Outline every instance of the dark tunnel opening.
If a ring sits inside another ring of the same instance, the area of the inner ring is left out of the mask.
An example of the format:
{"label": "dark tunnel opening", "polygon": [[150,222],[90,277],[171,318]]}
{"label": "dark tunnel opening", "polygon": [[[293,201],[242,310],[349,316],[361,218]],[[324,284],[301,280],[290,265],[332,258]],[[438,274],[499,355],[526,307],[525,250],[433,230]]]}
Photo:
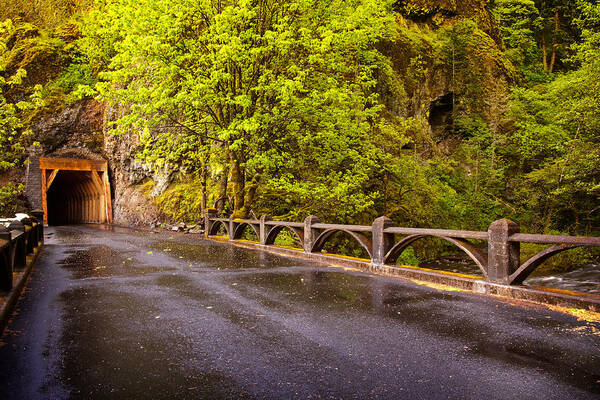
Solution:
{"label": "dark tunnel opening", "polygon": [[58,225],[88,223],[102,223],[107,222],[107,217],[104,189],[92,178],[92,171],[59,170],[55,178],[47,192],[47,203],[48,225]]}

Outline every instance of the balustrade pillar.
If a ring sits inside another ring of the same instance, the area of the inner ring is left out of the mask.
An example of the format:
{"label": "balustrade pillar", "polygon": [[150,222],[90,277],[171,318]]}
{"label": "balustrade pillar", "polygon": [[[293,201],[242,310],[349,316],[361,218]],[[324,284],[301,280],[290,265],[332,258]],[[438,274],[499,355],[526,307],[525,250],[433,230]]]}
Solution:
{"label": "balustrade pillar", "polygon": [[313,215],[307,216],[304,221],[304,250],[311,254],[314,243],[318,237],[319,233],[318,229],[313,229],[312,225],[320,223],[319,217]]}
{"label": "balustrade pillar", "polygon": [[272,220],[272,216],[270,215],[261,215],[260,219],[259,238],[259,242],[261,245],[265,245],[268,233],[270,232],[270,227],[265,225],[265,222],[268,221]]}
{"label": "balustrade pillar", "polygon": [[518,269],[520,262],[520,243],[507,241],[510,236],[520,231],[519,225],[514,222],[507,219],[501,219],[492,223],[488,230],[488,268],[487,273],[489,281],[497,283],[508,284],[510,275]]}
{"label": "balustrade pillar", "polygon": [[383,232],[387,228],[393,226],[393,221],[385,215],[374,220],[372,227],[372,263],[379,265],[383,265],[385,262],[385,255],[391,250],[394,245],[395,237],[394,239],[394,234]]}
{"label": "balustrade pillar", "polygon": [[209,237],[212,224],[213,223],[209,220],[212,218],[216,218],[217,214],[217,213],[216,209],[212,208],[208,208],[206,209],[205,210],[204,221],[204,225],[205,237]]}
{"label": "balustrade pillar", "polygon": [[233,218],[230,215],[228,223],[229,227],[228,236],[229,240],[234,240],[235,232],[236,225]]}
{"label": "balustrade pillar", "polygon": [[0,224],[0,240],[4,240],[8,242],[5,248],[0,248],[0,290],[8,291],[12,289],[13,273],[13,245],[11,242],[11,232],[7,228]]}
{"label": "balustrade pillar", "polygon": [[[14,220],[9,224],[8,229],[15,238],[13,250],[13,267],[17,267],[22,268],[26,267],[27,245],[27,238],[26,231],[25,227],[22,222],[18,220]],[[17,232],[16,234],[12,234],[13,231]]]}
{"label": "balustrade pillar", "polygon": [[38,242],[42,244],[44,243],[44,212],[41,210],[37,209],[30,212],[30,214],[37,220],[38,224]]}

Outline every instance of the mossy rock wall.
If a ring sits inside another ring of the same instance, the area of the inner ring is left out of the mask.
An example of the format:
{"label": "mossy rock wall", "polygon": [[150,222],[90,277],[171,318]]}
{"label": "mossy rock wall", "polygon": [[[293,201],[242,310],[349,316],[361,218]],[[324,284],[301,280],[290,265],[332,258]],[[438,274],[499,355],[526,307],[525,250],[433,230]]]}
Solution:
{"label": "mossy rock wall", "polygon": [[36,25],[41,28],[46,28],[50,29],[61,25],[73,15],[86,9],[93,5],[94,0],[0,0],[0,10],[2,10],[2,19],[16,19],[18,18]]}

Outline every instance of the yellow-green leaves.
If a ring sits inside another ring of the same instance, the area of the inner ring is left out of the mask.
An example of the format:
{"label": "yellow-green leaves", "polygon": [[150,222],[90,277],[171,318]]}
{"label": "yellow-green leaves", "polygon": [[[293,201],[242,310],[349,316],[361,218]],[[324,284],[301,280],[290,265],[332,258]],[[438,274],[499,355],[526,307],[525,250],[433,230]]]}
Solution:
{"label": "yellow-green leaves", "polygon": [[[198,154],[227,153],[225,159],[232,164],[236,191],[246,191],[242,181],[269,183],[293,192],[306,190],[302,184],[279,186],[279,178],[285,174],[297,175],[310,182],[309,187],[333,185],[330,190],[318,192],[328,197],[332,192],[342,203],[346,198],[357,211],[370,202],[365,198],[355,199],[352,193],[367,179],[373,163],[365,158],[372,154],[368,138],[372,121],[381,109],[373,90],[376,81],[373,71],[389,69],[389,62],[374,48],[378,41],[386,38],[394,21],[388,2],[376,0],[314,2],[302,0],[238,1],[140,0],[107,1],[93,16],[96,29],[88,35],[92,55],[99,55],[109,40],[115,44],[102,55],[110,68],[101,76],[109,82],[97,86],[103,98],[128,105],[130,112],[117,122],[117,131],[133,130],[138,132],[143,149],[140,154],[145,162],[158,168],[168,163],[174,167],[197,168]],[[239,209],[244,193],[236,193]],[[336,170],[336,179],[328,178],[331,170]]]}

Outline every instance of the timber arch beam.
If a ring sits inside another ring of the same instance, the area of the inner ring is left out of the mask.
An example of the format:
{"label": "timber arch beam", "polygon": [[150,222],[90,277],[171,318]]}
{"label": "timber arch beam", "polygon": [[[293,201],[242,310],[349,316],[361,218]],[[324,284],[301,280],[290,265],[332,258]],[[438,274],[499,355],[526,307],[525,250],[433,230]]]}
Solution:
{"label": "timber arch beam", "polygon": [[91,223],[113,223],[111,195],[107,161],[98,160],[60,158],[40,158],[42,207],[44,214],[44,222],[50,224]]}

